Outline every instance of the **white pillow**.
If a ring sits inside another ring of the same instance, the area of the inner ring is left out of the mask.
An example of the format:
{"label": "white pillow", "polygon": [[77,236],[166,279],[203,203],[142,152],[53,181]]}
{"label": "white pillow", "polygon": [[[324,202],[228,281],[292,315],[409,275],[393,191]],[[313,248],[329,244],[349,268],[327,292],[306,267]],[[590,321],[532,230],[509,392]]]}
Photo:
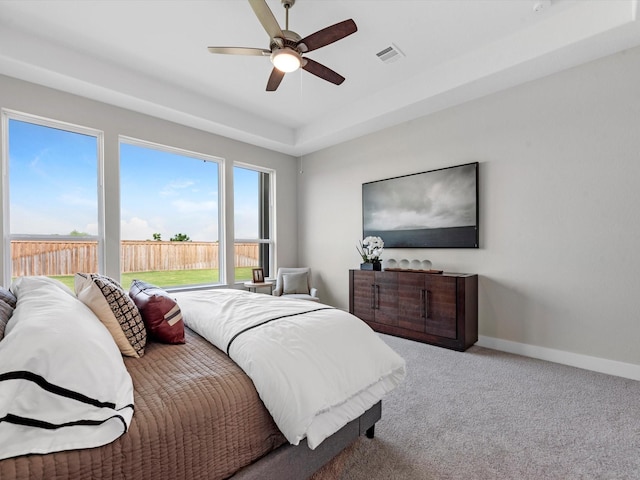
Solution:
{"label": "white pillow", "polygon": [[63,283],[56,279],[44,276],[28,276],[24,277],[17,277],[13,282],[10,291],[18,298],[21,289],[23,291],[29,291],[41,288],[48,289],[51,287],[58,289],[74,297],[75,297],[74,293]]}
{"label": "white pillow", "polygon": [[123,355],[139,358],[143,355],[147,337],[145,327],[140,313],[134,302],[124,290],[119,283],[107,276],[96,274],[77,273],[74,278],[76,295],[79,299],[90,308],[108,329]]}
{"label": "white pillow", "polygon": [[308,272],[300,272],[298,273],[283,273],[283,294],[309,294],[308,279]]}
{"label": "white pillow", "polygon": [[[17,277],[10,290],[20,299],[7,328],[9,332],[0,343],[0,374],[13,376],[11,381],[0,381],[0,416],[10,413],[26,422],[0,422],[0,459],[21,455],[98,447],[114,440],[126,431],[133,415],[133,385],[122,356],[111,335],[97,317],[65,286],[55,280],[38,277]],[[59,424],[62,428],[47,429],[46,422]]]}

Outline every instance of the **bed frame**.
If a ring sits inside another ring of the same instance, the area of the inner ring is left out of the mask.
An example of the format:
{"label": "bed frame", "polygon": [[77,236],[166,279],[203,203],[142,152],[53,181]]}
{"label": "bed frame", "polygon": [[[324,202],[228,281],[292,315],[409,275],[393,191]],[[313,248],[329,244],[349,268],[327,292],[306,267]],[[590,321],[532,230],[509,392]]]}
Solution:
{"label": "bed frame", "polygon": [[[216,478],[230,478],[234,480],[263,480],[270,477],[285,480],[305,480],[363,434],[373,438],[375,424],[381,416],[381,401],[326,439],[314,450],[310,450],[305,439],[296,447],[286,442],[260,400],[251,381],[236,364],[223,353],[191,330],[185,329],[187,345],[148,344],[146,354],[140,359],[126,357],[124,361],[132,376],[135,389],[136,412],[128,433],[101,447],[64,451],[43,455],[28,455],[0,460],[0,478],[19,480],[62,480],[72,478],[101,478],[107,480],[119,480],[123,478],[137,478],[145,480],[178,480]],[[243,420],[243,415],[250,416],[251,422]]]}
{"label": "bed frame", "polygon": [[267,478],[273,478],[273,473],[278,472],[278,480],[303,480],[308,478],[352,443],[361,435],[365,435],[369,438],[374,438],[375,424],[381,417],[381,402],[378,402],[361,416],[355,419],[320,444],[315,450],[311,450],[303,440],[297,447],[290,444],[283,445],[252,464],[242,469],[232,476],[231,480],[263,480]]}

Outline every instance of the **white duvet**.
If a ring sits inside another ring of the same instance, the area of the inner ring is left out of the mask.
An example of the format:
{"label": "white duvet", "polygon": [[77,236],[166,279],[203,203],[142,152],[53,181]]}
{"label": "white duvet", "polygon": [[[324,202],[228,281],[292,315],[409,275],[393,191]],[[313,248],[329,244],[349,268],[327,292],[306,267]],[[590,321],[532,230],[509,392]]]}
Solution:
{"label": "white duvet", "polygon": [[62,284],[45,277],[22,277],[15,280],[11,288],[18,298],[17,306],[6,328],[5,336],[0,342],[0,459],[33,453],[40,454],[73,449],[97,447],[111,442],[127,431],[133,415],[133,384],[124,364],[119,350],[108,331],[96,316]]}
{"label": "white duvet", "polygon": [[358,318],[344,311],[306,300],[292,300],[235,290],[215,290],[211,291],[183,292],[174,294],[182,310],[185,324],[225,352],[242,368],[252,380],[262,400],[279,428],[290,443],[296,445],[306,437],[310,448],[314,449],[326,438],[363,413],[401,382],[405,375],[405,361],[385,344],[373,330]]}

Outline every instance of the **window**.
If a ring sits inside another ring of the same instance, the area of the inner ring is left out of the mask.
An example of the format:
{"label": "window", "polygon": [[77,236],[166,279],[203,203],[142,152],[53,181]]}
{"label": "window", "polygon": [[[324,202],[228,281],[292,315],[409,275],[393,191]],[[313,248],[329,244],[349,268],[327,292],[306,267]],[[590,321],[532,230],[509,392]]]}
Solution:
{"label": "window", "polygon": [[220,159],[200,154],[123,137],[120,143],[121,240],[121,278],[123,286],[128,286],[133,278],[164,287],[209,284],[219,283],[223,279],[220,241]]}
{"label": "window", "polygon": [[[273,277],[275,260],[274,204],[275,171],[245,164],[237,164],[225,176],[224,159],[122,136],[118,140],[119,158],[103,159],[103,133],[97,130],[2,109],[2,150],[0,204],[3,245],[2,263],[4,285],[9,285],[13,276],[44,275],[57,278],[72,288],[76,272],[118,274],[117,262],[105,263],[105,253],[119,255],[120,282],[126,289],[134,278],[164,287],[199,286],[252,280],[252,268],[262,268],[265,277]],[[105,205],[110,223],[120,221],[120,231],[105,232]],[[234,208],[224,209],[225,190],[234,196]],[[225,217],[235,228],[225,234]],[[108,177],[103,174],[104,165],[109,166]],[[116,185],[103,185],[115,177]]]}
{"label": "window", "polygon": [[95,130],[17,113],[4,111],[2,120],[7,142],[4,158],[3,199],[3,229],[5,233],[5,284],[9,283],[11,277],[27,275],[43,275],[57,278],[73,289],[73,277],[76,272],[101,272],[102,255],[101,251],[103,226],[101,181],[102,161],[102,133]]}
{"label": "window", "polygon": [[272,192],[273,172],[246,166],[234,166],[234,199],[235,277],[237,281],[252,280],[252,268],[261,267],[264,271],[265,278],[270,275],[273,263]]}

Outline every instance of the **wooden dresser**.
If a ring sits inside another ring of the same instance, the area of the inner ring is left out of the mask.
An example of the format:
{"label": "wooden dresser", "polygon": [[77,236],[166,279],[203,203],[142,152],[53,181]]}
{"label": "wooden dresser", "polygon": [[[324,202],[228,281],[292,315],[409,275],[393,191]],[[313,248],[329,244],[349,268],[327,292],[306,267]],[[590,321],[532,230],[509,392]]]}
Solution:
{"label": "wooden dresser", "polygon": [[474,274],[459,274],[453,273],[433,274],[417,271],[373,271],[349,270],[349,311],[367,323],[376,331],[456,350],[464,351],[478,340],[478,276]]}

